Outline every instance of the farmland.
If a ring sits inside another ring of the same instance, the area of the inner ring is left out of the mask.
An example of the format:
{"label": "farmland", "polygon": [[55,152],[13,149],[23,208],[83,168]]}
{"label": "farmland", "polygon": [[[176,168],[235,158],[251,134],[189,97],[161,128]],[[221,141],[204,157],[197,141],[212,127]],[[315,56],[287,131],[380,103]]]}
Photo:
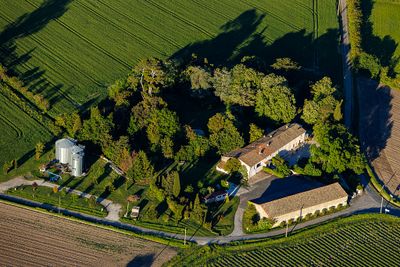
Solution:
{"label": "farmland", "polygon": [[[372,53],[378,56],[378,57],[384,65],[389,65],[391,60],[394,60],[400,56],[400,48],[398,45],[400,41],[400,33],[399,29],[400,25],[400,1],[395,1],[379,0],[372,3],[371,5],[368,0],[364,6],[364,14],[368,16],[370,13],[369,20],[373,29],[365,29],[367,39],[365,43],[367,49]],[[398,63],[395,68],[397,73],[400,73],[400,66]],[[372,30],[372,33],[367,31]]]}
{"label": "farmland", "polygon": [[51,114],[70,111],[76,108],[84,109],[106,96],[106,87],[117,78],[124,76],[128,69],[140,59],[152,56],[164,58],[172,57],[179,58],[195,53],[208,58],[210,62],[220,64],[238,61],[244,55],[260,55],[269,63],[276,57],[290,56],[309,68],[316,64],[331,74],[337,65],[336,47],[338,39],[335,1],[311,1],[307,0],[285,1],[274,0],[270,1],[253,0],[244,2],[223,0],[224,1],[127,1],[119,0],[105,1],[61,0],[28,0],[0,2],[0,37],[2,63],[19,74],[34,92],[42,92],[52,105]]}
{"label": "farmland", "polygon": [[19,160],[19,165],[23,163],[25,154],[33,153],[34,147],[35,144],[40,141],[44,142],[49,140],[51,138],[51,134],[39,123],[33,119],[12,102],[7,99],[4,95],[0,93],[0,129],[1,135],[0,146],[1,150],[0,157],[0,165],[2,166],[5,161],[9,161],[15,159]]}
{"label": "farmland", "polygon": [[4,266],[52,266],[56,265],[75,266],[125,266],[130,263],[134,266],[159,266],[176,254],[175,250],[164,245],[99,228],[25,209],[0,203],[0,211],[2,215],[0,222],[0,233],[2,240],[0,247],[0,263]]}
{"label": "farmland", "polygon": [[335,221],[313,229],[302,231],[287,238],[283,238],[252,241],[245,241],[236,245],[204,247],[182,254],[173,260],[169,265],[176,266],[258,266],[262,265],[271,266],[388,266],[397,266],[400,260],[400,250],[398,243],[400,236],[400,224],[399,218],[383,215],[359,215]]}

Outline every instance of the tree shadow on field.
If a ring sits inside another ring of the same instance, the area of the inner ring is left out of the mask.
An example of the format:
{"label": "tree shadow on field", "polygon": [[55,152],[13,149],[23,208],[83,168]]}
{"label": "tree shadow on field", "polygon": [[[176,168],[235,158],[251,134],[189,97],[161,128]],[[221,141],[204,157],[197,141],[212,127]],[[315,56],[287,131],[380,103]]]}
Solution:
{"label": "tree shadow on field", "polygon": [[154,261],[154,254],[147,254],[145,255],[139,255],[134,257],[126,266],[129,267],[151,267]]}
{"label": "tree shadow on field", "polygon": [[390,35],[386,35],[382,38],[373,34],[373,23],[371,20],[372,11],[375,3],[375,1],[371,0],[361,0],[361,6],[363,18],[362,25],[362,46],[365,51],[370,54],[375,55],[383,66],[389,66],[389,75],[394,76],[396,66],[400,63],[400,56],[395,57],[395,52],[398,46],[398,44]]}
{"label": "tree shadow on field", "polygon": [[39,67],[32,67],[24,72],[18,71],[18,67],[23,65],[31,59],[34,52],[35,48],[21,55],[18,54],[16,40],[27,37],[40,31],[50,22],[60,17],[68,10],[68,5],[74,0],[46,0],[30,13],[25,13],[14,21],[5,26],[0,34],[0,63],[7,68],[12,75],[18,76],[31,91],[38,93],[45,91],[47,94],[43,95],[50,100],[50,104],[53,104],[60,99],[54,97],[54,93],[56,95],[60,93],[59,91],[63,85],[61,84],[54,85],[42,77],[46,72]]}
{"label": "tree shadow on field", "polygon": [[313,72],[328,75],[334,78],[339,78],[341,65],[338,46],[340,34],[338,29],[329,29],[323,34],[315,38],[312,32],[306,32],[306,29],[294,29],[272,42],[268,41],[269,29],[268,25],[260,30],[261,25],[268,14],[258,12],[256,9],[251,9],[244,12],[236,18],[226,23],[220,27],[222,32],[213,39],[196,42],[188,45],[173,54],[170,58],[182,62],[188,62],[194,53],[200,58],[207,58],[209,63],[219,66],[226,66],[230,67],[240,62],[244,56],[254,56],[264,62],[267,66],[275,62],[276,58],[289,57],[298,62],[305,68],[312,69]]}

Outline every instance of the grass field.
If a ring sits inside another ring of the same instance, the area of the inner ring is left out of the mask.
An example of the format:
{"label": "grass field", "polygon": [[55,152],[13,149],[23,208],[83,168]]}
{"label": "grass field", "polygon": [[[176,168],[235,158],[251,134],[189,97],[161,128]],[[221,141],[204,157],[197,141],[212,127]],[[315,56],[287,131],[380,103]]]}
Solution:
{"label": "grass field", "polygon": [[398,243],[400,236],[400,219],[392,216],[375,214],[359,215],[337,220],[315,228],[301,231],[286,238],[246,241],[233,245],[204,247],[184,252],[170,262],[170,266],[397,266],[400,261],[400,250]]}
{"label": "grass field", "polygon": [[[5,161],[9,161],[15,159],[17,159],[20,166],[24,161],[25,155],[29,157],[34,154],[34,147],[36,143],[40,141],[45,142],[51,139],[51,134],[39,123],[33,119],[12,102],[7,99],[4,95],[0,93],[0,131],[1,135],[0,142],[0,166],[2,167]],[[0,177],[4,175],[1,171]]]}
{"label": "grass field", "polygon": [[[397,60],[400,56],[400,49],[399,45],[400,41],[400,0],[375,0],[372,5],[369,1],[365,1],[370,4],[364,4],[364,13],[371,14],[369,20],[372,24],[372,36],[367,36],[366,44],[373,54],[376,54],[385,65],[389,65],[391,60]],[[396,73],[400,73],[400,63],[397,63],[395,69]]]}
{"label": "grass field", "polygon": [[5,204],[0,202],[0,211],[2,215],[0,222],[0,235],[2,239],[0,243],[0,261],[3,266],[85,266],[159,266],[176,254],[176,249],[166,245],[123,234],[59,217]]}
{"label": "grass field", "polygon": [[94,0],[27,0],[25,1],[1,1],[0,6],[0,29],[1,57],[3,62],[21,74],[34,92],[42,92],[49,99],[52,106],[50,113],[54,114],[71,110],[78,107],[84,108],[97,101],[106,95],[106,87],[117,78],[124,76],[129,68],[140,59],[152,56],[165,58],[173,56],[178,58],[196,53],[209,58],[210,62],[218,63],[235,62],[243,55],[259,55],[271,61],[273,57],[291,56],[310,68],[315,63],[331,72],[337,64],[336,50],[338,37],[337,30],[336,1],[299,0],[287,1],[272,0],[268,1],[257,0],[245,1],[211,0],[182,1]]}

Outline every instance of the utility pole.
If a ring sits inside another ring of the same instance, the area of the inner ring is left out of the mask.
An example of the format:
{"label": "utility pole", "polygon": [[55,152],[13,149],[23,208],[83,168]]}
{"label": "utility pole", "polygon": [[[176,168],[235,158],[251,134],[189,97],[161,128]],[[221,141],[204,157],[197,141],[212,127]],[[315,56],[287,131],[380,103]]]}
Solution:
{"label": "utility pole", "polygon": [[184,245],[186,245],[186,226],[184,229]]}
{"label": "utility pole", "polygon": [[383,203],[383,196],[381,196],[381,202],[380,209],[380,213],[382,213]]}
{"label": "utility pole", "polygon": [[285,237],[289,236],[288,235],[288,222],[286,222],[286,226]]}

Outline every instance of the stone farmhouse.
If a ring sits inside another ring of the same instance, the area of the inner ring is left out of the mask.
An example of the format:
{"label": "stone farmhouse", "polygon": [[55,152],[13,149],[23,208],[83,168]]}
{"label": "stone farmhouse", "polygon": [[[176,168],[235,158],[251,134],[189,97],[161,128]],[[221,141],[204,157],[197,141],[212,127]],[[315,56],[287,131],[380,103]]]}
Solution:
{"label": "stone farmhouse", "polygon": [[299,147],[305,140],[307,136],[306,130],[299,124],[295,123],[289,123],[271,132],[267,135],[242,148],[230,152],[222,156],[220,162],[217,166],[217,170],[226,173],[224,166],[229,159],[236,158],[240,161],[242,165],[246,167],[248,176],[249,179],[261,171],[263,167],[268,165],[270,160],[275,156],[279,154],[280,156],[284,157],[291,151]]}
{"label": "stone farmhouse", "polygon": [[340,205],[347,206],[348,195],[338,182],[332,184],[295,194],[260,204],[253,203],[255,206],[261,218],[266,218],[273,219],[274,223],[273,227],[279,226],[283,222],[287,222],[292,219],[302,218],[308,214],[314,214],[317,210],[321,211],[324,209],[328,209],[332,207],[337,207]]}

